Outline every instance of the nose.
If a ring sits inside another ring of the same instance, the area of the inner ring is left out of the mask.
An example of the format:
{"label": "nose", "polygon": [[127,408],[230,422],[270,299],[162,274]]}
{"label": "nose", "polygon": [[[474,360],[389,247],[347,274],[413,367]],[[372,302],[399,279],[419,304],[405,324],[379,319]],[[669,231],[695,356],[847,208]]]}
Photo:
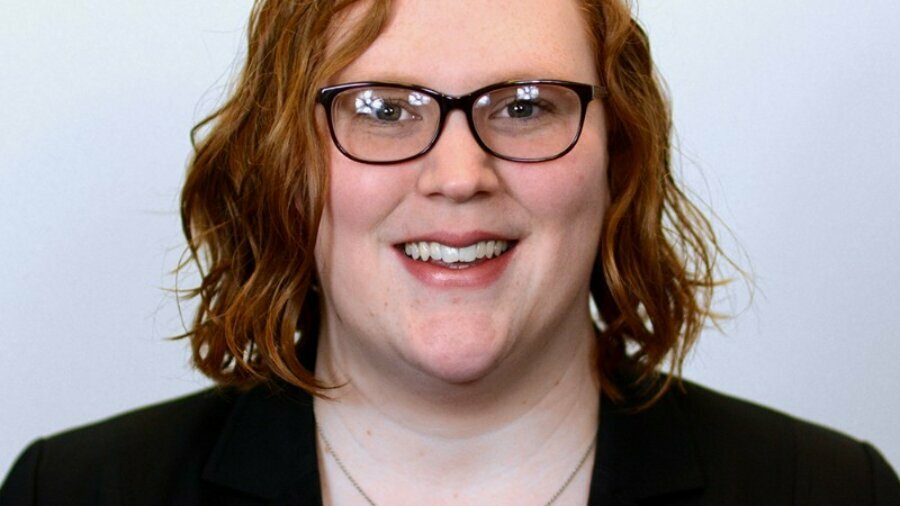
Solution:
{"label": "nose", "polygon": [[420,193],[427,196],[440,196],[459,203],[495,192],[500,186],[499,178],[494,166],[497,160],[480,147],[469,128],[465,115],[460,111],[454,111],[449,114],[439,138],[429,153],[422,158],[422,166],[417,183],[417,188]]}

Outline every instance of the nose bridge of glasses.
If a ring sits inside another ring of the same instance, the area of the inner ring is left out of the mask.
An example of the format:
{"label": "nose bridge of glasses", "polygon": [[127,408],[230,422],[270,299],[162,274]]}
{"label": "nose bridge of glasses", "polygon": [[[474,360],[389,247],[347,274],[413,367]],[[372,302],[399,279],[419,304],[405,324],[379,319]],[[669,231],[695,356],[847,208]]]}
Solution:
{"label": "nose bridge of glasses", "polygon": [[441,105],[440,131],[438,135],[442,134],[452,112],[458,110],[464,115],[470,132],[480,147],[485,148],[484,143],[477,130],[474,114],[474,101],[481,95],[480,90],[466,95],[456,96],[444,94],[439,94],[439,101]]}
{"label": "nose bridge of glasses", "polygon": [[457,96],[442,94],[440,94],[441,100],[447,113],[454,110],[465,110],[471,107],[472,99],[472,94]]}
{"label": "nose bridge of glasses", "polygon": [[456,110],[462,111],[463,113],[471,123],[472,108],[474,96],[470,94],[459,96],[440,94],[440,101],[442,108],[442,121],[445,122],[450,113]]}

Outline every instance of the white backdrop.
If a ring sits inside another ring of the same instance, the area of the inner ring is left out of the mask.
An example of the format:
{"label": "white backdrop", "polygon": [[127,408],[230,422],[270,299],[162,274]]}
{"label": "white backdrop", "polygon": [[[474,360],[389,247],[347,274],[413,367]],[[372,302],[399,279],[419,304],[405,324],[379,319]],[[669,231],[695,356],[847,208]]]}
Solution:
{"label": "white backdrop", "polygon": [[[900,3],[893,0],[826,0],[806,1],[640,0],[639,9],[672,92],[684,179],[733,231],[737,241],[724,237],[730,252],[755,273],[758,289],[752,305],[724,327],[725,334],[707,331],[686,370],[687,377],[874,442],[895,466],[899,466],[900,367],[900,268],[895,258],[900,249],[900,62]],[[177,214],[177,196],[189,152],[188,129],[219,101],[242,46],[249,0],[160,0],[153,2],[30,0],[0,0],[0,388],[0,477],[30,439],[204,387],[208,383],[189,369],[186,343],[164,340],[181,330],[176,305],[166,291],[183,246]],[[741,311],[747,300],[738,284],[720,309]]]}

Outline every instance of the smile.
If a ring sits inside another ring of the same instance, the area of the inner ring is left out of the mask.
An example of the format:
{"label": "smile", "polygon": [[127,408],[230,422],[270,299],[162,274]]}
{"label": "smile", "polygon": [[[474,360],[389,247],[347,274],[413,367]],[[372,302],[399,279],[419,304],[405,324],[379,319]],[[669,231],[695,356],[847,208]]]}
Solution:
{"label": "smile", "polygon": [[412,259],[424,262],[432,261],[447,264],[468,264],[478,262],[479,260],[495,258],[500,256],[508,250],[510,246],[509,242],[504,240],[492,240],[488,241],[479,241],[473,244],[463,247],[448,246],[437,242],[412,242],[403,244],[404,253]]}

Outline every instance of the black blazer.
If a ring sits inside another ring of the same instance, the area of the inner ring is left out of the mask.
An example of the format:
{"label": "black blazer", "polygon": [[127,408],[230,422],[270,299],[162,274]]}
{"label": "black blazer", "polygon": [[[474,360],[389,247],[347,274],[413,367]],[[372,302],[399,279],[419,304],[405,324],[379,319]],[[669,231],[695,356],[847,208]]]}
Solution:
{"label": "black blazer", "polygon": [[[0,506],[51,505],[301,505],[321,505],[312,401],[305,393],[288,389],[275,393],[266,387],[243,393],[228,390],[211,390],[143,409],[33,443],[20,457],[0,490]],[[672,390],[649,410],[633,415],[605,399],[590,492],[590,505],[805,505],[900,506],[900,481],[875,448],[830,430],[687,383],[685,392]]]}

